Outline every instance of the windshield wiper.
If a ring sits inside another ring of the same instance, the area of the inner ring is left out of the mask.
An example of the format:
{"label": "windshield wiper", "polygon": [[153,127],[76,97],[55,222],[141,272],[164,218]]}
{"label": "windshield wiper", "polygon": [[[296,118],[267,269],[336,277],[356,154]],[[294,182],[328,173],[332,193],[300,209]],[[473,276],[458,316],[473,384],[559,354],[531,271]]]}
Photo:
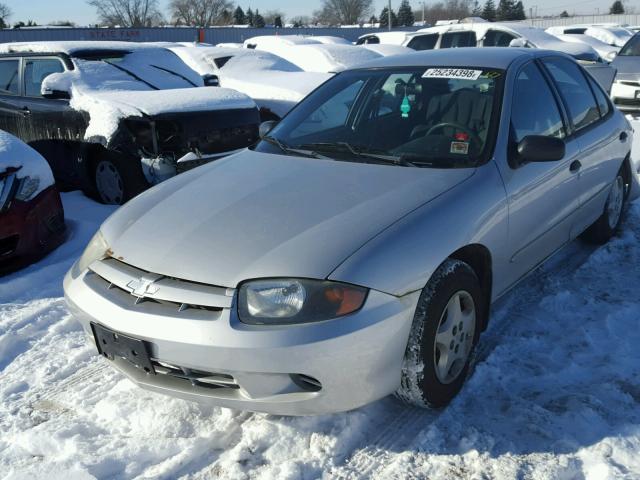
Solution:
{"label": "windshield wiper", "polygon": [[337,142],[333,143],[327,142],[319,142],[303,145],[303,146],[333,150],[337,149],[346,150],[356,156],[363,158],[368,158],[385,163],[401,166],[405,166],[414,167],[418,165],[405,159],[402,155],[398,156],[385,154],[377,153],[366,148],[352,145],[347,142]]}
{"label": "windshield wiper", "polygon": [[292,153],[309,157],[313,158],[324,159],[331,159],[314,151],[310,150],[295,148],[289,146],[274,136],[266,135],[261,139],[275,145],[279,147],[283,152],[288,153]]}
{"label": "windshield wiper", "polygon": [[160,89],[149,82],[143,79],[134,73],[125,68],[115,64],[107,60],[103,59],[101,60],[105,63],[106,63],[123,72],[135,79],[145,84],[154,90],[160,90]]}
{"label": "windshield wiper", "polygon": [[174,72],[168,69],[155,65],[149,65],[152,67],[170,74],[178,77],[182,79],[194,87],[195,87],[199,86],[193,82],[186,77],[176,72]]}

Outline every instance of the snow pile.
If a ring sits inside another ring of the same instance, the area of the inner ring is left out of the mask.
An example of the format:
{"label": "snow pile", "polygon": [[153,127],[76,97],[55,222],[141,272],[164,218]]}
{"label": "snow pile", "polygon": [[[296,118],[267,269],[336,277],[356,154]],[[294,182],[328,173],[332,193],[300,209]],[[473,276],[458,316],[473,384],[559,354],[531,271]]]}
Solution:
{"label": "snow pile", "polygon": [[640,303],[638,296],[640,253],[640,203],[630,207],[621,236],[599,249],[575,241],[501,300],[493,309],[492,324],[482,336],[474,372],[456,400],[444,411],[431,411],[409,408],[390,397],[349,413],[303,418],[290,418],[207,407],[140,390],[97,355],[69,314],[62,298],[62,277],[112,207],[95,204],[77,193],[62,194],[71,239],[41,262],[0,280],[0,469],[3,479],[178,478],[202,479],[209,478],[242,479],[390,478],[597,479],[640,478]]}
{"label": "snow pile", "polygon": [[273,49],[277,49],[297,45],[318,44],[322,43],[312,37],[301,35],[267,35],[263,36],[258,36],[250,38],[244,41],[243,47],[248,48],[270,51]]}
{"label": "snow pile", "polygon": [[[9,168],[19,168],[18,177],[23,178],[28,176],[33,179],[39,179],[38,189],[33,194],[34,196],[48,187],[54,184],[54,179],[50,167],[44,158],[36,151],[12,135],[4,131],[0,130],[0,175]],[[2,190],[2,185],[0,182],[0,193]],[[2,357],[0,348],[0,359]]]}

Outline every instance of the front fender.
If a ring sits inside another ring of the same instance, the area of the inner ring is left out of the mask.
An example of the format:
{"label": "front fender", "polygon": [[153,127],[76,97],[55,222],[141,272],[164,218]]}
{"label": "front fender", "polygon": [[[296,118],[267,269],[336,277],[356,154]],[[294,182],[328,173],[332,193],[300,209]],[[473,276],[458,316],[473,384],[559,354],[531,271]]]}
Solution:
{"label": "front fender", "polygon": [[[367,242],[333,271],[328,278],[333,280],[357,284],[398,296],[422,289],[438,266],[455,251],[469,244],[480,244],[488,248],[492,257],[494,274],[509,261],[500,254],[506,250],[508,219],[505,188],[495,163],[491,161],[477,169],[476,173],[467,180],[411,213]],[[500,281],[496,278],[494,291],[500,291]]]}

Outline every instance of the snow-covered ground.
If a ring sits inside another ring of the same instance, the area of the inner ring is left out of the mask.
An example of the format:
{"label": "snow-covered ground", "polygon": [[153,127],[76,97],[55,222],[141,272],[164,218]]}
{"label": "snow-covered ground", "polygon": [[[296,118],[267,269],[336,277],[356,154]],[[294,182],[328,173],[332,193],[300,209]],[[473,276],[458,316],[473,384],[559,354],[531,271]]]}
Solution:
{"label": "snow-covered ground", "polygon": [[201,406],[143,391],[110,368],[107,361],[94,355],[79,326],[70,317],[62,298],[62,277],[101,222],[113,209],[89,201],[77,192],[62,195],[71,232],[69,241],[41,262],[0,280],[0,479],[181,478],[372,478],[487,479],[640,479],[640,202],[631,207],[621,236],[599,249],[575,241],[495,305],[491,327],[482,337],[474,372],[458,398],[444,412],[407,408],[391,397],[349,413],[316,417],[290,418]]}

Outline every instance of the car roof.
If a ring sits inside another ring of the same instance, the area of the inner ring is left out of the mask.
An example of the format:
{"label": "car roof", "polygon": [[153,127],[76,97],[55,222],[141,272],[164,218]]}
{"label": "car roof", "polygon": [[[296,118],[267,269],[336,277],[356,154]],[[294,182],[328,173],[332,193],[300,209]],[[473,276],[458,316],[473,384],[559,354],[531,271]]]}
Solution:
{"label": "car roof", "polygon": [[505,69],[515,60],[522,57],[533,58],[559,52],[550,52],[546,50],[521,48],[489,47],[482,48],[472,47],[460,48],[418,51],[403,55],[396,55],[385,57],[360,65],[354,68],[375,68],[417,66],[431,66],[464,67],[469,66]]}
{"label": "car roof", "polygon": [[87,41],[43,41],[41,42],[21,42],[0,44],[0,54],[15,53],[63,53],[73,56],[76,52],[99,51],[130,51],[143,49],[162,48],[161,46],[136,42]]}

